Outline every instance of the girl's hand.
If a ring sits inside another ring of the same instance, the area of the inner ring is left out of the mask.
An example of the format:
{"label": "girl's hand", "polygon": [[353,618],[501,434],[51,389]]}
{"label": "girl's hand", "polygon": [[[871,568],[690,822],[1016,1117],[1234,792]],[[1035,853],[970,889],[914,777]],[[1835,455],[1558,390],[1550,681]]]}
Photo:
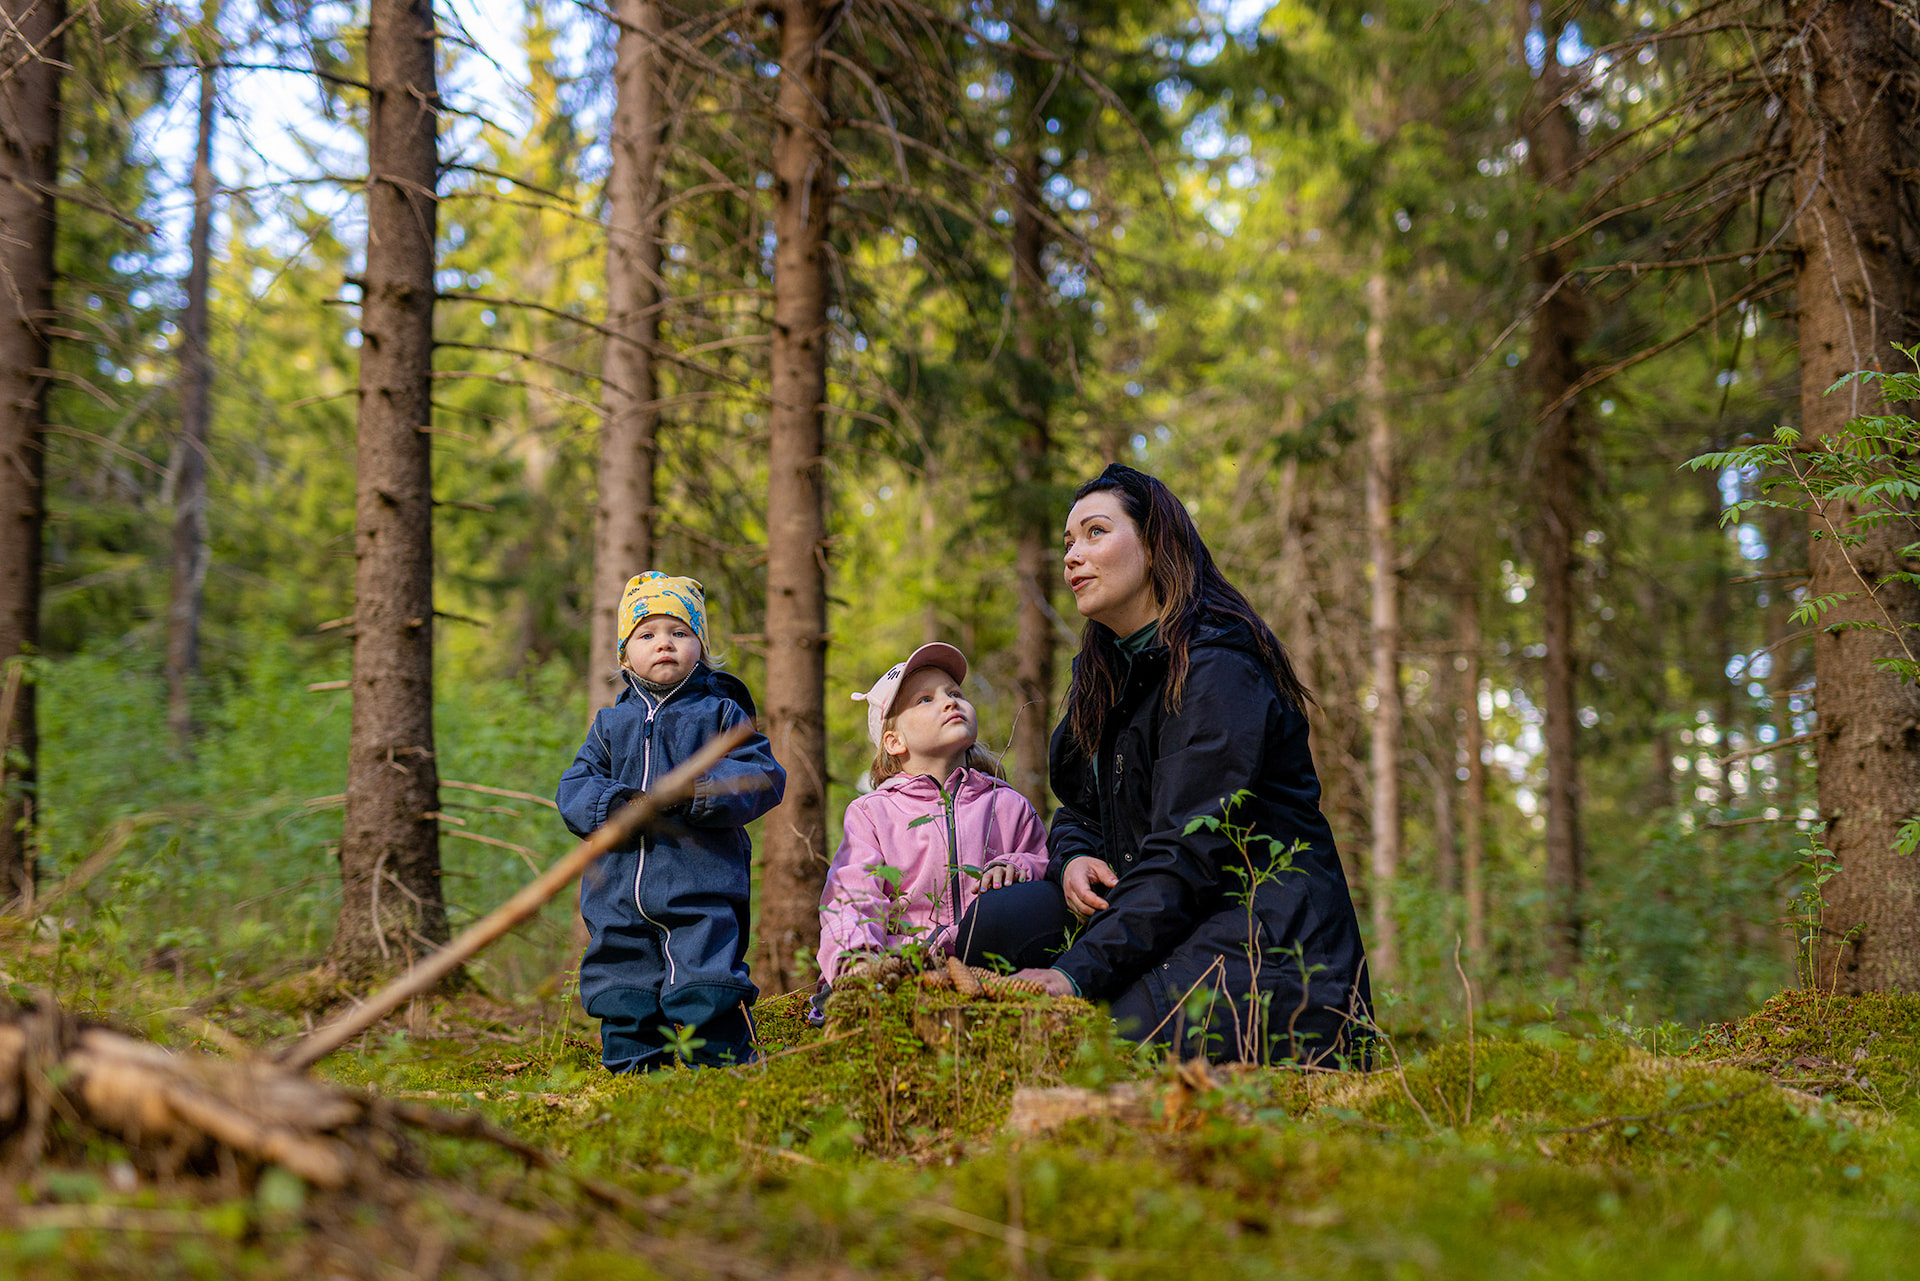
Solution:
{"label": "girl's hand", "polygon": [[1032,981],[1040,985],[1050,996],[1070,996],[1074,994],[1072,984],[1065,974],[1058,969],[1046,968],[1030,968],[1017,971],[1012,977]]}
{"label": "girl's hand", "polygon": [[978,886],[979,892],[984,892],[1027,880],[1028,876],[1010,863],[995,863],[988,866],[979,878]]}
{"label": "girl's hand", "polygon": [[1100,896],[1096,887],[1111,887],[1117,884],[1117,877],[1108,863],[1094,856],[1079,856],[1068,864],[1063,875],[1063,885],[1066,903],[1077,916],[1085,918],[1108,907],[1108,902]]}

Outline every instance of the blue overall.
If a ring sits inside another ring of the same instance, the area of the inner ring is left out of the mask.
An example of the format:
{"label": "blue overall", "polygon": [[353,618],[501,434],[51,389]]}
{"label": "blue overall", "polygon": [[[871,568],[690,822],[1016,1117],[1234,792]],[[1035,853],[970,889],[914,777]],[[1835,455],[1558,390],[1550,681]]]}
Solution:
{"label": "blue overall", "polygon": [[[753,1041],[747,1010],[757,995],[744,958],[749,924],[751,844],[744,825],[776,806],[784,793],[785,775],[764,736],[756,734],[697,781],[694,796],[648,833],[604,855],[583,877],[580,908],[592,935],[580,969],[581,997],[589,1014],[601,1021],[603,1061],[612,1072],[644,1070],[665,1064],[670,1027],[690,1028],[706,1044],[689,1057],[694,1063],[720,1064],[750,1059]],[[559,782],[556,801],[568,828],[584,838],[638,791],[644,791],[716,734],[754,715],[753,701],[742,681],[703,665],[664,697],[641,689],[632,679],[613,707],[598,711],[583,746]]]}

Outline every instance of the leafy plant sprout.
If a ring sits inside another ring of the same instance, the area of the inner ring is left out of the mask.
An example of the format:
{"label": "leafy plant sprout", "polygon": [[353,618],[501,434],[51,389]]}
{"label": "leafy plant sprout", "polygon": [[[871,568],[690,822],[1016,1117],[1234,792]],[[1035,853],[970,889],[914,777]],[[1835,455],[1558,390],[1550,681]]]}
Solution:
{"label": "leafy plant sprout", "polygon": [[[1242,860],[1239,866],[1230,865],[1225,869],[1241,880],[1241,886],[1229,895],[1244,906],[1247,934],[1245,949],[1250,968],[1246,1024],[1242,1026],[1238,1009],[1229,1003],[1235,1031],[1235,1049],[1242,1062],[1264,1062],[1268,1056],[1271,993],[1261,992],[1260,983],[1266,949],[1260,945],[1261,926],[1253,911],[1259,888],[1295,870],[1293,858],[1308,847],[1298,839],[1289,846],[1277,838],[1258,834],[1252,826],[1233,823],[1233,812],[1253,795],[1244,788],[1222,799],[1220,815],[1197,815],[1184,826],[1183,836],[1204,830],[1222,835]],[[1186,1007],[1200,1001],[1198,1013],[1210,1027],[1209,1013],[1220,989],[1199,990],[1206,977],[1205,973],[1181,1002],[1182,1013],[1191,1019]],[[1294,1031],[1298,1016],[1305,1008],[1304,992],[1310,970],[1302,966],[1303,1001],[1287,1023],[1291,1057],[1299,1057],[1298,1039]],[[1266,859],[1256,861],[1254,850],[1265,845]],[[1293,950],[1297,962],[1301,961],[1297,944]]]}

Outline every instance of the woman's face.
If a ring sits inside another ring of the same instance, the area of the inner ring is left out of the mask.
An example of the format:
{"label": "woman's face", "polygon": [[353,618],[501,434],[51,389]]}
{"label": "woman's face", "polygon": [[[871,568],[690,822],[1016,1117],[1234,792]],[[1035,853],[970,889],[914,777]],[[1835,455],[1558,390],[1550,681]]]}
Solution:
{"label": "woman's face", "polygon": [[1127,514],[1120,493],[1100,489],[1082,499],[1070,510],[1064,533],[1064,577],[1081,616],[1109,627],[1118,636],[1126,637],[1157,618],[1161,606],[1154,593],[1150,573],[1150,559],[1139,528]]}

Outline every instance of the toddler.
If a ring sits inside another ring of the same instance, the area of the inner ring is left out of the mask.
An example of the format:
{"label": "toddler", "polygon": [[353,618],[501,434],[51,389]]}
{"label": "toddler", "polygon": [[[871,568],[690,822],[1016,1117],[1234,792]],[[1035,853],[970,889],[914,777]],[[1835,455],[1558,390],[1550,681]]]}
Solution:
{"label": "toddler", "polygon": [[[694,1067],[747,1062],[755,1054],[749,1009],[757,994],[743,956],[749,923],[751,845],[744,826],[780,802],[786,778],[765,737],[757,733],[698,780],[691,800],[669,812],[653,830],[602,857],[582,877],[581,910],[591,935],[580,969],[581,998],[588,1013],[600,1021],[604,1064],[615,1073],[646,1071],[670,1063],[679,1047],[701,1041],[686,1057]],[[715,735],[754,716],[753,698],[740,680],[711,666],[704,591],[697,580],[648,571],[628,581],[619,607],[617,656],[625,687],[613,707],[599,711],[575,760],[560,779],[556,802],[569,829],[582,838],[601,826],[611,812],[650,786]]]}

